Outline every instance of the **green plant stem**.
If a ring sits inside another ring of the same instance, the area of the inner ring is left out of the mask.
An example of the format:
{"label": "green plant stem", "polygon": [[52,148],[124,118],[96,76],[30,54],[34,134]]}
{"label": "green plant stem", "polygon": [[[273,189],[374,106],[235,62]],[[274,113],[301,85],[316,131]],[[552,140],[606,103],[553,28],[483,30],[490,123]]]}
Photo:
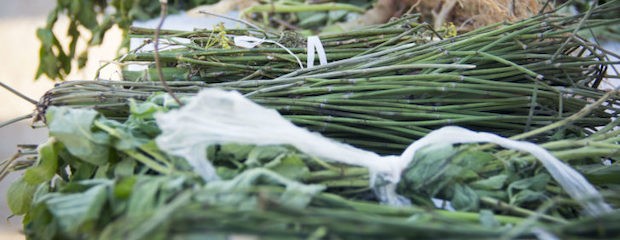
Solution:
{"label": "green plant stem", "polygon": [[322,4],[313,4],[287,5],[276,3],[271,4],[263,5],[256,5],[246,9],[243,12],[244,16],[250,13],[263,12],[285,13],[302,12],[308,12],[331,11],[342,10],[361,13],[365,12],[365,9],[357,7],[353,5],[347,4],[332,3]]}
{"label": "green plant stem", "polygon": [[[481,202],[489,206],[502,210],[507,211],[524,216],[528,217],[529,216],[534,216],[539,214],[539,213],[526,209],[516,206],[508,204],[498,200],[488,197],[480,197]],[[566,220],[555,217],[549,215],[545,215],[541,214],[540,218],[545,220],[557,223],[564,224],[568,222]]]}

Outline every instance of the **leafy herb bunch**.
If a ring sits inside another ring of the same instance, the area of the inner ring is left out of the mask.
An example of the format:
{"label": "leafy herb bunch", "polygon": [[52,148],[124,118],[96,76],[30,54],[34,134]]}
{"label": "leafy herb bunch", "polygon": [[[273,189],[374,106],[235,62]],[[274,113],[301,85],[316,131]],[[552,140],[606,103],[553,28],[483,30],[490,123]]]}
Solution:
{"label": "leafy herb bunch", "polygon": [[[78,69],[84,67],[88,59],[88,49],[93,46],[100,45],[103,41],[107,31],[117,25],[123,32],[123,41],[119,50],[127,48],[128,44],[127,32],[133,21],[150,19],[159,15],[160,7],[159,1],[155,0],[57,0],[57,6],[50,12],[45,26],[38,29],[36,34],[41,43],[41,47],[39,51],[39,64],[35,79],[44,75],[53,80],[59,79],[63,80],[70,73],[76,61]],[[199,5],[217,2],[219,0],[170,0],[168,9],[171,13],[191,8]],[[69,24],[65,35],[70,39],[66,45],[58,39],[63,38],[53,32],[59,19],[65,16],[69,18]],[[80,39],[86,41],[87,47],[78,53],[77,44]],[[84,33],[88,33],[85,37]]]}

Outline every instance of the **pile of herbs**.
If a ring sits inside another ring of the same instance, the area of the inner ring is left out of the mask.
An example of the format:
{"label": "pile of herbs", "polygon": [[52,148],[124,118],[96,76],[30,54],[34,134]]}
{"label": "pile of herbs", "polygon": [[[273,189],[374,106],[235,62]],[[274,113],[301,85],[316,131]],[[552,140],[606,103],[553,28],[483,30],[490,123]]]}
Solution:
{"label": "pile of herbs", "polygon": [[[123,31],[124,41],[120,47],[129,48],[129,38],[126,37],[127,31],[134,21],[150,19],[160,15],[160,6],[157,1],[147,0],[84,0],[80,1],[70,0],[56,0],[56,7],[49,14],[45,26],[38,29],[36,34],[41,44],[39,52],[39,64],[35,78],[45,75],[53,80],[59,79],[63,81],[70,72],[77,62],[77,68],[84,68],[88,59],[88,52],[90,47],[97,46],[102,43],[107,32],[115,26]],[[168,9],[172,13],[192,8],[204,4],[214,3],[220,0],[170,0]],[[66,36],[58,36],[53,29],[58,29],[57,25],[59,18],[69,17],[68,28],[62,30],[66,32]],[[59,37],[67,37],[71,40],[65,47],[59,40]],[[85,41],[88,46],[84,49],[77,49],[78,41]]]}
{"label": "pile of herbs", "polygon": [[[206,183],[196,175],[184,160],[162,152],[153,141],[160,132],[152,116],[178,107],[167,94],[157,94],[142,102],[130,101],[130,116],[123,122],[109,119],[94,110],[64,107],[49,107],[46,116],[51,139],[39,146],[36,160],[28,150],[3,164],[11,170],[26,169],[23,176],[11,186],[7,194],[10,206],[15,214],[25,214],[24,225],[27,236],[33,239],[111,239],[180,238],[248,234],[266,237],[305,238],[392,238],[410,237],[465,238],[533,237],[541,231],[561,237],[611,238],[620,236],[617,212],[595,217],[583,216],[574,200],[570,199],[535,160],[518,152],[473,145],[430,147],[415,155],[416,160],[404,173],[399,192],[413,201],[413,207],[395,207],[379,204],[369,186],[368,169],[330,163],[306,155],[286,146],[259,146],[228,144],[213,146],[205,150],[222,180]],[[619,130],[612,130],[611,126],[583,139],[566,139],[542,144],[557,156],[581,170],[592,183],[602,189],[607,201],[615,206],[620,203],[616,185]],[[456,211],[436,209],[431,198],[446,199]],[[601,166],[600,158],[611,157],[612,166]]]}
{"label": "pile of herbs", "polygon": [[[273,34],[257,29],[225,29],[221,27],[191,31],[162,31],[162,42],[176,48],[159,51],[163,77],[177,95],[193,95],[202,88],[209,87],[239,91],[258,103],[275,109],[294,123],[355,146],[383,153],[398,154],[413,141],[442,126],[454,124],[476,130],[492,132],[507,137],[516,136],[577,114],[590,103],[603,97],[606,92],[598,88],[603,78],[618,78],[608,68],[615,63],[608,56],[618,56],[574,34],[574,30],[619,23],[618,18],[582,20],[620,10],[617,0],[598,7],[587,13],[574,16],[564,16],[551,13],[511,24],[498,24],[453,37],[434,31],[426,24],[418,24],[416,14],[386,24],[343,33],[320,34],[329,64],[307,68],[306,38],[291,32]],[[154,62],[155,54],[151,51],[132,51],[118,60],[120,64],[149,64],[145,71],[124,71],[125,81],[78,81],[62,83],[48,92],[42,101],[39,118],[44,119],[45,106],[93,107],[108,117],[121,120],[127,117],[127,100],[131,98],[142,101],[155,92],[164,91]],[[617,113],[618,97],[612,97],[604,104],[553,132],[523,137],[538,142],[588,136],[596,131],[596,127],[608,124]],[[267,42],[250,49],[234,46],[234,37],[247,35],[279,42],[288,49]],[[132,36],[141,38],[153,33],[150,29],[132,29]]]}
{"label": "pile of herbs", "polygon": [[[0,163],[0,177],[12,171],[25,170],[6,195],[15,215],[24,215],[24,232],[30,239],[121,239],[224,238],[241,233],[267,238],[354,239],[444,238],[528,238],[543,237],[605,239],[620,237],[620,211],[593,216],[585,215],[578,203],[587,199],[573,200],[532,156],[491,145],[438,145],[422,149],[403,173],[397,192],[411,201],[412,206],[382,206],[370,186],[369,169],[324,161],[285,145],[254,146],[230,143],[207,147],[207,155],[222,181],[204,182],[183,158],[172,156],[161,150],[154,141],[161,132],[153,116],[181,107],[147,71],[143,74],[127,73],[127,81],[80,81],[61,83],[39,102],[37,120],[42,120],[49,130],[50,139],[37,147],[25,146],[14,157]],[[322,38],[330,55],[341,46],[354,56],[332,57],[327,65],[296,70],[297,62],[280,47],[263,44],[257,48],[243,49],[221,43],[238,31],[227,29],[164,33],[163,38],[187,37],[191,43],[179,43],[185,48],[161,51],[167,69],[184,72],[182,81],[166,76],[171,90],[187,103],[198,90],[209,86],[240,91],[258,103],[276,109],[293,122],[356,146],[386,153],[402,151],[404,145],[443,125],[455,124],[535,142],[582,173],[601,193],[614,210],[620,203],[619,173],[620,135],[617,104],[620,100],[619,92],[597,90],[611,54],[573,33],[578,29],[616,23],[618,19],[586,18],[620,10],[620,1],[610,1],[583,14],[570,17],[548,14],[511,24],[499,24],[447,39],[405,18],[377,27]],[[120,61],[149,61],[149,53],[131,53]],[[280,40],[259,30],[238,30],[245,34]],[[286,45],[299,59],[304,57],[302,50]],[[216,78],[208,74],[220,72],[231,76]]]}

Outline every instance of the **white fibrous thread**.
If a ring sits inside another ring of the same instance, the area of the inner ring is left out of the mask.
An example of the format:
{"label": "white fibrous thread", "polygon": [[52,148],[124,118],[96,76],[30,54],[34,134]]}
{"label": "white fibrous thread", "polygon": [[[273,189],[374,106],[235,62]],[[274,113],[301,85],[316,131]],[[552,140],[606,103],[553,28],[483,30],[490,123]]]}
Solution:
{"label": "white fibrous thread", "polygon": [[263,145],[291,145],[306,154],[328,161],[366,167],[371,175],[371,185],[382,202],[393,205],[408,205],[409,201],[396,193],[396,186],[400,180],[402,172],[413,160],[416,152],[421,148],[438,144],[493,143],[503,147],[529,153],[538,159],[551,175],[571,197],[577,200],[590,215],[598,215],[609,212],[613,209],[606,204],[598,191],[579,173],[556,158],[543,148],[530,142],[510,140],[491,133],[471,131],[460,127],[448,126],[434,131],[414,142],[399,156],[383,156],[336,141],[294,125],[274,110],[265,108],[251,101],[235,91],[227,91],[216,89],[204,89],[187,104],[180,109],[156,115],[156,120],[163,133],[156,140],[158,146],[167,153],[185,158],[198,174],[206,181],[219,180],[214,168],[206,157],[206,149],[209,145],[228,143]]}

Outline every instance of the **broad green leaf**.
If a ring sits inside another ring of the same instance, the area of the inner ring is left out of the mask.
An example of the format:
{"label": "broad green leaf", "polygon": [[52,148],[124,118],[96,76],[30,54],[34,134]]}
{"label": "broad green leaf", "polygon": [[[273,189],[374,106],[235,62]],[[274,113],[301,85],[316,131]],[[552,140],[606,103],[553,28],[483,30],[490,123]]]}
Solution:
{"label": "broad green leaf", "polygon": [[109,150],[109,143],[110,139],[108,134],[101,132],[92,132],[92,125],[98,114],[95,110],[75,109],[64,107],[51,107],[47,109],[46,117],[50,134],[59,141],[63,143],[69,152],[73,155],[86,162],[99,166],[108,162]]}
{"label": "broad green leaf", "polygon": [[36,166],[27,169],[24,174],[24,181],[30,184],[35,185],[51,180],[56,173],[58,168],[58,155],[56,149],[56,141],[54,138],[50,138],[47,142],[43,144],[38,147],[38,158]]}
{"label": "broad green leaf", "polygon": [[21,215],[27,213],[30,209],[33,197],[34,194],[38,186],[27,183],[23,178],[21,178],[11,184],[6,193],[7,203],[13,214],[17,215]]}
{"label": "broad green leaf", "polygon": [[107,183],[93,186],[84,192],[64,194],[59,194],[52,198],[48,199],[45,203],[50,211],[64,231],[63,232],[75,233],[79,229],[86,224],[91,224],[96,221],[99,217],[107,199],[106,195],[108,191]]}

